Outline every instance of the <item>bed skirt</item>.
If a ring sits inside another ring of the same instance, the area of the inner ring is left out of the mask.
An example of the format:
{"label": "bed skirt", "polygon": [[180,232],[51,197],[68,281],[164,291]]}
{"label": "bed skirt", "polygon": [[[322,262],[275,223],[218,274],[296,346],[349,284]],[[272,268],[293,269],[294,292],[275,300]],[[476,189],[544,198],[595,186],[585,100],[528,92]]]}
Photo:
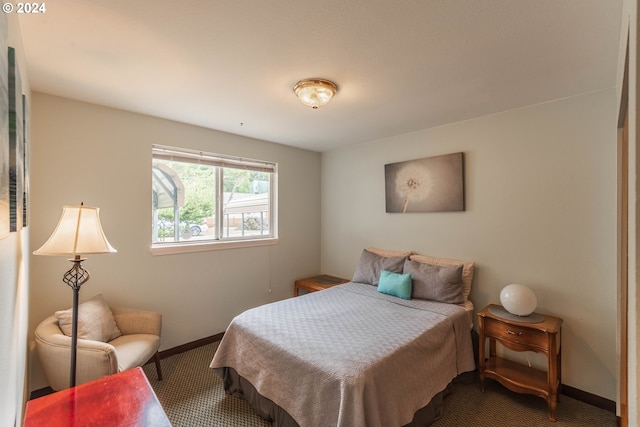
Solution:
{"label": "bed skirt", "polygon": [[[229,394],[245,399],[252,407],[258,415],[268,421],[273,422],[273,427],[300,427],[294,419],[282,408],[260,394],[251,383],[241,376],[232,368],[227,367],[222,368],[215,368],[216,373],[222,378],[225,391]],[[424,427],[428,426],[435,420],[441,416],[444,397],[450,393],[452,388],[452,383],[446,389],[435,395],[429,404],[419,410],[415,413],[413,421],[402,427]]]}

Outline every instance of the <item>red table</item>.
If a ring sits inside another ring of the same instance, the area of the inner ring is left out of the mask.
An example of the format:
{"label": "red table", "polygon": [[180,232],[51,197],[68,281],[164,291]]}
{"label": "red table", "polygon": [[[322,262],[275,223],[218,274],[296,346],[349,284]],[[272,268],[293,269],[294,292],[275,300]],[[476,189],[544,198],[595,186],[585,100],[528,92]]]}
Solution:
{"label": "red table", "polygon": [[151,427],[172,427],[142,369],[138,367],[48,395],[27,402],[24,427]]}

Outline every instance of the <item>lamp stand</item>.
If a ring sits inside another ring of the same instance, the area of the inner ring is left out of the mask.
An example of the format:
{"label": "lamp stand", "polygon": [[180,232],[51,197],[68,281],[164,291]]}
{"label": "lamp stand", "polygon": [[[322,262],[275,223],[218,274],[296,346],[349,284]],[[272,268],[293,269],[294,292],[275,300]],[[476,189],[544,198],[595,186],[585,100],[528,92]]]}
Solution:
{"label": "lamp stand", "polygon": [[78,307],[79,303],[79,295],[80,287],[89,280],[90,276],[89,272],[82,267],[82,262],[87,258],[81,258],[80,255],[75,255],[75,258],[69,259],[73,264],[72,268],[65,273],[63,277],[63,282],[73,289],[72,337],[71,350],[70,379],[70,387],[75,387],[76,383],[76,366],[77,344]]}

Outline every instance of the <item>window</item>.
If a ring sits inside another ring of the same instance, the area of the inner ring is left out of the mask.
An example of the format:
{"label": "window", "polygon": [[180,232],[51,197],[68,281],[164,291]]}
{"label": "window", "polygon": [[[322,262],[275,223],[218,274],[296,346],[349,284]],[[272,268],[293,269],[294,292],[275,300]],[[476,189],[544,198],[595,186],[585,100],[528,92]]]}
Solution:
{"label": "window", "polygon": [[277,164],[270,162],[154,145],[153,149],[152,180],[152,253],[158,254],[193,251],[262,244],[273,244],[276,237],[276,214],[275,191],[277,172]]}

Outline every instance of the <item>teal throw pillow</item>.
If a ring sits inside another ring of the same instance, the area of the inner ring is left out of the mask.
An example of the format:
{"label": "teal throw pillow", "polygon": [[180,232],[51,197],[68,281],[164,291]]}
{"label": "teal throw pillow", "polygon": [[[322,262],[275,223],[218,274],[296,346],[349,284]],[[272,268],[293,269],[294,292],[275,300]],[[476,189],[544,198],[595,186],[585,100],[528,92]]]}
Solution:
{"label": "teal throw pillow", "polygon": [[377,290],[382,293],[390,295],[409,300],[412,294],[412,279],[410,274],[404,274],[396,273],[383,269],[381,271]]}

